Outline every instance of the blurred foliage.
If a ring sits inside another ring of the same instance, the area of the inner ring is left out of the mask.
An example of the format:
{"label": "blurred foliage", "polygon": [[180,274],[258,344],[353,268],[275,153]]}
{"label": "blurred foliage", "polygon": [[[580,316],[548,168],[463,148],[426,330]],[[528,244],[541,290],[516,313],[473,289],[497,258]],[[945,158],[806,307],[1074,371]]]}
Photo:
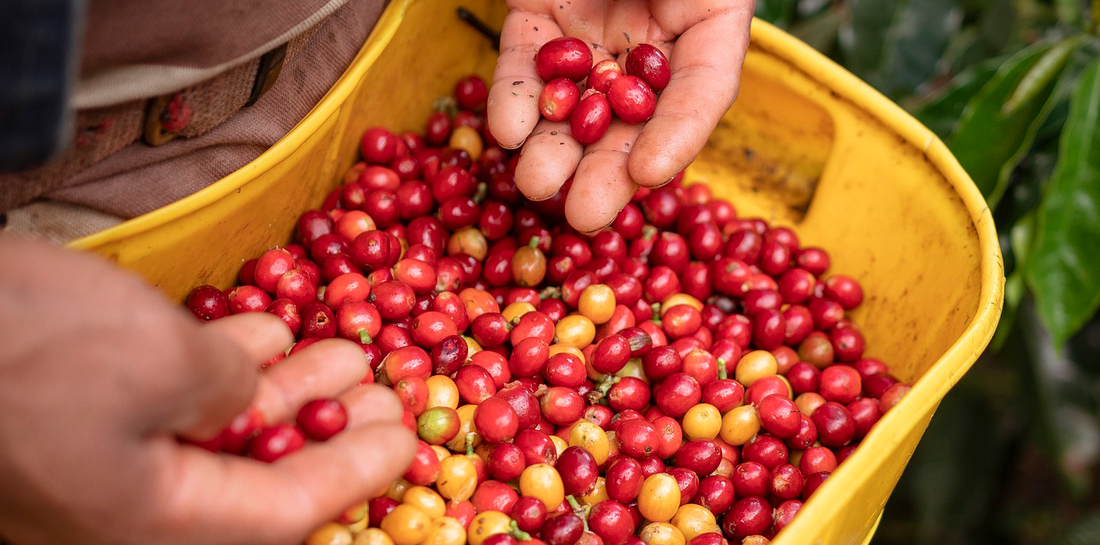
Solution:
{"label": "blurred foliage", "polygon": [[970,174],[992,208],[1005,258],[1007,281],[1004,313],[991,347],[941,405],[888,506],[874,543],[924,544],[1013,543],[1100,544],[1100,264],[1100,0],[757,0],[757,15],[786,29],[835,60],[908,110],[942,138]]}

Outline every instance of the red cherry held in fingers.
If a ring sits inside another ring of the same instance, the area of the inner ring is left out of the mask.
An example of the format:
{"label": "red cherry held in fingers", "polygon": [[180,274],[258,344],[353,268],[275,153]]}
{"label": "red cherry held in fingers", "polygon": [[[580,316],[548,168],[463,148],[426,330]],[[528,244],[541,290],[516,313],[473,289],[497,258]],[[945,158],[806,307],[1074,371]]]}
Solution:
{"label": "red cherry held in fingers", "polygon": [[567,120],[579,102],[581,94],[575,82],[565,78],[557,78],[548,82],[541,92],[539,98],[539,110],[543,117],[550,121],[559,122]]}
{"label": "red cherry held in fingers", "polygon": [[641,123],[649,119],[655,111],[657,98],[652,89],[641,79],[635,76],[623,76],[614,80],[607,95],[610,104],[615,114],[626,123],[633,124]]}
{"label": "red cherry held in fingers", "polygon": [[302,449],[305,444],[305,437],[301,430],[292,424],[278,424],[262,429],[259,433],[249,444],[249,453],[253,458],[262,462],[271,463],[285,456]]}
{"label": "red cherry held in fingers", "polygon": [[606,95],[590,89],[585,92],[570,117],[570,128],[572,136],[579,142],[586,145],[594,143],[604,136],[610,126],[611,118],[611,108]]}
{"label": "red cherry held in fingers", "polygon": [[593,64],[593,57],[589,46],[582,40],[572,37],[559,37],[547,42],[540,47],[535,57],[536,69],[541,79],[545,82],[558,78],[566,78],[575,82],[579,82],[589,75]]}
{"label": "red cherry held in fingers", "polygon": [[617,61],[609,59],[596,62],[588,76],[586,84],[589,89],[594,89],[602,93],[608,93],[614,81],[624,75],[624,71]]}
{"label": "red cherry held in fingers", "polygon": [[669,63],[663,52],[651,44],[639,44],[630,50],[625,63],[626,73],[641,78],[654,92],[659,92],[667,86],[670,80],[671,74]]}
{"label": "red cherry held in fingers", "polygon": [[311,401],[305,404],[298,412],[296,422],[307,437],[316,441],[324,441],[337,434],[345,428],[348,420],[347,412],[342,403],[335,399],[325,398]]}

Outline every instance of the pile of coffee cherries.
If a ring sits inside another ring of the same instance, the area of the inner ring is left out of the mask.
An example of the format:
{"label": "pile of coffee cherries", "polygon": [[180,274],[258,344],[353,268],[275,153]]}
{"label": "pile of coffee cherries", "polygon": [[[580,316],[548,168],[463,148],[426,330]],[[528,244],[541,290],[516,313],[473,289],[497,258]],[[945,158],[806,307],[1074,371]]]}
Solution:
{"label": "pile of coffee cherries", "polygon": [[[764,543],[778,533],[878,421],[908,390],[880,360],[864,357],[864,336],[847,316],[864,298],[857,280],[830,272],[830,256],[824,249],[802,245],[794,231],[756,218],[739,218],[730,202],[713,198],[706,185],[685,185],[680,177],[661,189],[640,189],[610,227],[590,237],[573,231],[562,219],[567,185],[548,201],[530,202],[519,193],[512,177],[517,157],[495,145],[484,124],[485,82],[470,76],[456,86],[457,115],[432,114],[424,136],[371,127],[362,138],[362,159],[319,209],[304,212],[297,224],[297,240],[243,264],[239,286],[226,290],[200,285],[188,298],[189,309],[202,321],[245,312],[269,312],[281,318],[298,339],[288,355],[324,338],[344,337],[361,347],[374,371],[362,380],[390,385],[405,406],[404,422],[419,435],[419,451],[402,479],[313,533],[307,543],[377,545],[714,545]],[[265,423],[253,412],[244,414],[205,447],[270,462],[342,430],[347,415],[337,401],[322,398],[304,407],[295,423]]]}
{"label": "pile of coffee cherries", "polygon": [[[625,70],[614,59],[606,59],[594,64],[592,52],[584,41],[571,37],[561,37],[547,42],[536,53],[535,62],[538,75],[545,83],[539,98],[539,109],[542,116],[551,121],[569,121],[571,135],[581,144],[595,143],[608,131],[613,114],[628,124],[642,123],[652,116],[656,108],[657,94],[668,85],[671,75],[670,67],[667,59],[660,49],[650,44],[638,44],[627,53]],[[578,85],[583,82],[586,88],[582,94]]]}

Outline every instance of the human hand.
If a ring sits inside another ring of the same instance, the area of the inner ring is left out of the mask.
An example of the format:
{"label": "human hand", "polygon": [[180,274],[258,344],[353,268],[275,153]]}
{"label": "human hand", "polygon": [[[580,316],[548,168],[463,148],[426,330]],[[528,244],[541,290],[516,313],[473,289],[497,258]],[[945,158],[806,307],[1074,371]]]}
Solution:
{"label": "human hand", "polygon": [[[265,314],[238,315],[202,325],[141,281],[93,257],[0,235],[0,449],[0,536],[20,545],[44,543],[300,543],[311,530],[401,476],[416,447],[412,434],[400,424],[401,402],[382,385],[354,386],[369,370],[362,350],[344,340],[322,341],[259,374],[259,365],[289,346],[293,337],[278,318]],[[316,397],[339,397],[349,411],[348,429],[326,442],[311,445],[270,465],[245,458],[215,454],[178,442],[177,436],[210,437],[251,405],[270,423],[292,420],[301,404]]]}
{"label": "human hand", "polygon": [[[524,146],[515,174],[516,186],[531,200],[545,200],[553,195],[572,175],[574,179],[565,206],[567,221],[580,232],[593,232],[609,225],[639,187],[657,187],[668,182],[692,162],[737,95],[742,65],[748,44],[754,0],[712,0],[693,2],[670,0],[570,0],[508,0],[510,10],[502,30],[499,56],[488,101],[488,124],[496,141],[508,150]],[[615,119],[602,139],[586,147],[572,139],[568,122],[553,122],[539,118],[538,99],[543,83],[538,76],[533,58],[541,44],[564,35],[580,38],[592,47],[594,62],[614,57],[623,65],[627,49],[642,42],[658,46],[670,60],[671,80],[660,96],[653,117],[644,124],[630,125]]]}

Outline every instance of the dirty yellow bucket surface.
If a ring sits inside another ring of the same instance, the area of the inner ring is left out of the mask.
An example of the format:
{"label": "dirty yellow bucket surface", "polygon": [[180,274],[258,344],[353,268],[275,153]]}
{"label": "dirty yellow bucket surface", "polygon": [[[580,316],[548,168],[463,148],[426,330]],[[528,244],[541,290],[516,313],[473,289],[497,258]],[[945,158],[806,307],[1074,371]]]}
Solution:
{"label": "dirty yellow bucket surface", "polygon": [[[1003,268],[992,218],[977,189],[940,140],[893,103],[803,43],[764,22],[754,21],[740,96],[686,176],[686,181],[707,183],[717,195],[732,200],[740,216],[755,216],[795,228],[803,244],[826,247],[834,260],[830,273],[850,274],[862,282],[866,299],[854,315],[868,341],[867,356],[882,358],[901,379],[916,382],[910,394],[881,420],[853,455],[828,480],[774,542],[778,544],[858,544],[869,539],[888,498],[941,399],[973,363],[992,337],[1002,304]],[[174,299],[182,299],[197,283],[231,286],[243,261],[271,246],[289,243],[299,214],[321,202],[356,158],[360,134],[369,126],[379,125],[398,130],[422,130],[434,98],[449,95],[457,79],[472,72],[490,78],[496,57],[489,41],[454,16],[459,4],[498,26],[506,11],[502,2],[405,0],[392,2],[349,70],[305,120],[261,157],[203,191],[149,214],[75,242],[73,246],[99,253],[142,275]]]}

